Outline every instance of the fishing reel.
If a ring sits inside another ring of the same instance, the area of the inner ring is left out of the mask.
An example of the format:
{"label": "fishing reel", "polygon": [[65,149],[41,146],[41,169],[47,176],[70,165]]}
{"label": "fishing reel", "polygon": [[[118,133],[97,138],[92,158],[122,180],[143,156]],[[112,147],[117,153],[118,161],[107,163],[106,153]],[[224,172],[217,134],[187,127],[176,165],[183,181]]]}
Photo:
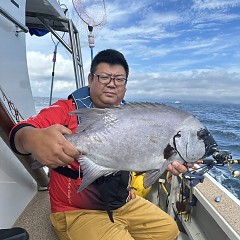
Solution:
{"label": "fishing reel", "polygon": [[213,159],[215,160],[216,164],[221,165],[223,165],[229,163],[232,159],[231,153],[229,151],[225,150],[216,150],[212,155]]}
{"label": "fishing reel", "polygon": [[232,169],[232,164],[240,164],[240,160],[233,160],[231,155],[229,151],[225,151],[221,150],[213,153],[212,155],[217,164],[222,166],[226,164],[228,165],[229,169],[233,176],[233,177],[240,178],[240,171]]}

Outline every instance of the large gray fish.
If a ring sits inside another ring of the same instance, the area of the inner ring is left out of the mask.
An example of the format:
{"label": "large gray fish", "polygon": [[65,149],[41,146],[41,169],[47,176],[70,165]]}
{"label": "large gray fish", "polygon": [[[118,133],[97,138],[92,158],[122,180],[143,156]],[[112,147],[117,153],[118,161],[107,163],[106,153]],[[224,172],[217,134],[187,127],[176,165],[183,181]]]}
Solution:
{"label": "large gray fish", "polygon": [[186,162],[195,162],[200,159],[212,154],[216,144],[211,135],[202,123],[192,115],[182,110],[165,105],[156,103],[131,103],[118,107],[102,109],[95,108],[74,110],[72,113],[78,115],[80,122],[77,133],[66,137],[83,155],[79,160],[83,174],[82,183],[77,191],[79,192],[99,177],[114,172],[122,170],[141,172],[146,172],[144,180],[144,187],[148,187],[155,182],[166,169],[168,164],[173,161]]}

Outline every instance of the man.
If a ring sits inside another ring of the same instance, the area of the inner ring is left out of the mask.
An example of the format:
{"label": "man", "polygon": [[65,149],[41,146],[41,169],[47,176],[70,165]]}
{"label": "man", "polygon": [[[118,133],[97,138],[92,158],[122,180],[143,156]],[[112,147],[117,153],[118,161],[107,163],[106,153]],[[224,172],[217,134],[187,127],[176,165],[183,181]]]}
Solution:
{"label": "man", "polygon": [[[80,167],[77,160],[80,154],[75,147],[65,139],[64,134],[70,134],[75,133],[78,125],[77,117],[68,113],[77,108],[89,107],[102,108],[116,106],[122,103],[126,91],[126,87],[129,70],[128,65],[123,55],[117,51],[112,49],[108,49],[98,53],[92,61],[90,72],[88,76],[88,87],[77,90],[69,96],[69,100],[61,100],[51,106],[50,108],[44,109],[36,116],[30,118],[16,125],[13,129],[10,135],[10,142],[13,150],[20,154],[30,154],[43,165],[51,168],[49,188],[51,207],[51,221],[60,240],[96,240],[101,239],[105,240],[156,239],[154,240],[163,239],[168,240],[176,239],[178,234],[178,229],[174,220],[168,215],[156,206],[142,198],[134,195],[131,190],[131,173],[124,171],[119,172],[99,179],[78,194],[77,191],[81,174]],[[168,165],[168,170],[176,175],[187,170],[184,166],[176,162]]]}

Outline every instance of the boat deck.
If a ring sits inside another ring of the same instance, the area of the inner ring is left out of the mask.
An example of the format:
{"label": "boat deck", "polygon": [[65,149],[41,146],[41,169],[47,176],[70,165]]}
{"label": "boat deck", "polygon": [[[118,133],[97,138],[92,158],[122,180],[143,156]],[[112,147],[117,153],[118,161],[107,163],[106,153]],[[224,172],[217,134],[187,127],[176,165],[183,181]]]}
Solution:
{"label": "boat deck", "polygon": [[49,217],[50,211],[50,203],[49,198],[48,191],[39,191],[30,202],[23,213],[20,216],[17,220],[14,225],[14,227],[21,227],[27,230],[30,236],[30,240],[56,240],[58,239],[51,224]]}
{"label": "boat deck", "polygon": [[[220,226],[221,224],[221,219],[224,219],[238,236],[237,240],[238,239],[240,239],[240,206],[239,201],[237,201],[230,197],[229,196],[224,190],[220,188],[216,188],[216,185],[210,179],[206,177],[204,180],[204,184],[198,184],[196,187],[199,191],[202,196],[201,197],[205,198],[209,204],[209,211],[216,211],[216,218],[219,218]],[[220,197],[220,201],[219,202],[215,201],[215,197]]]}

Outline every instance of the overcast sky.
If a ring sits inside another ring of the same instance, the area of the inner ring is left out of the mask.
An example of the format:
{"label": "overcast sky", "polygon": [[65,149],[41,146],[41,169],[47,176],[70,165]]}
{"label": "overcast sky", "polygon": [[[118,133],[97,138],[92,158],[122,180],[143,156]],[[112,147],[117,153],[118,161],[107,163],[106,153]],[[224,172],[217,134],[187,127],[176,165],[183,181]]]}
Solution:
{"label": "overcast sky", "polygon": [[[208,100],[240,103],[240,0],[134,0],[128,1],[106,0],[106,21],[103,21],[103,26],[94,26],[95,41],[94,54],[106,48],[113,48],[123,52],[130,66],[130,74],[128,82],[126,99],[142,100],[151,98],[162,100],[168,99],[173,101],[178,100],[182,101],[188,99],[202,101]],[[34,96],[49,96],[53,69],[52,56],[54,45],[50,33],[43,37],[27,36],[27,53],[30,78]],[[58,45],[57,61],[55,66],[54,89],[53,96],[64,98],[75,89],[73,70],[70,54],[62,46]],[[67,5],[69,13],[73,18],[80,33],[84,67],[86,80],[88,75],[91,59],[91,53],[87,41],[87,24],[73,14],[71,0],[60,0],[60,3]],[[104,16],[104,10],[100,1],[83,1],[83,7],[94,21],[96,25],[100,24]],[[93,6],[88,11],[87,3],[99,3]]]}

